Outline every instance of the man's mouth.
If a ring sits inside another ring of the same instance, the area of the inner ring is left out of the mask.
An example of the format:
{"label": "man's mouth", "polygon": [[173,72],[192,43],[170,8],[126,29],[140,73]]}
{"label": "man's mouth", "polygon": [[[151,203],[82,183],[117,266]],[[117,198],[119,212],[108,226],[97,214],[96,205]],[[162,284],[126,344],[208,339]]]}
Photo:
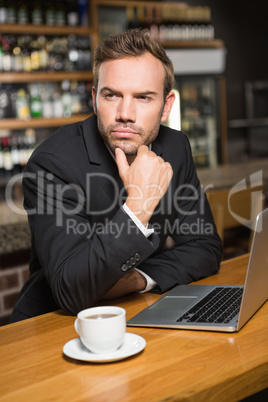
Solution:
{"label": "man's mouth", "polygon": [[128,128],[117,128],[112,131],[112,133],[113,135],[118,138],[132,138],[139,135],[140,134]]}

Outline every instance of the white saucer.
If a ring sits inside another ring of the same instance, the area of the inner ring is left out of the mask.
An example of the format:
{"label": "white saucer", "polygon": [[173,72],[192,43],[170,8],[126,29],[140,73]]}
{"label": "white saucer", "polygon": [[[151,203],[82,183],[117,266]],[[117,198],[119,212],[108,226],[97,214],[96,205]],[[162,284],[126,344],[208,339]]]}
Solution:
{"label": "white saucer", "polygon": [[138,335],[130,333],[126,333],[124,341],[121,347],[116,351],[111,353],[101,354],[96,354],[89,351],[82,343],[79,338],[73,339],[66,343],[63,348],[63,353],[67,356],[79,360],[93,362],[110,362],[119,360],[124,359],[133,355],[137,354],[145,348],[146,342],[144,338]]}

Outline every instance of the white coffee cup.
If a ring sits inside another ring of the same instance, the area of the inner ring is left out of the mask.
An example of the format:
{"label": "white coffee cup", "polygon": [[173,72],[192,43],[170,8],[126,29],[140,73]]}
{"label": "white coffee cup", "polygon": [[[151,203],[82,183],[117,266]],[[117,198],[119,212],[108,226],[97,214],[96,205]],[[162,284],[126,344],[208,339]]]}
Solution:
{"label": "white coffee cup", "polygon": [[92,352],[100,354],[115,352],[122,344],[124,340],[126,329],[126,312],[124,308],[113,306],[100,306],[86,309],[79,312],[74,324],[76,330],[84,346]]}

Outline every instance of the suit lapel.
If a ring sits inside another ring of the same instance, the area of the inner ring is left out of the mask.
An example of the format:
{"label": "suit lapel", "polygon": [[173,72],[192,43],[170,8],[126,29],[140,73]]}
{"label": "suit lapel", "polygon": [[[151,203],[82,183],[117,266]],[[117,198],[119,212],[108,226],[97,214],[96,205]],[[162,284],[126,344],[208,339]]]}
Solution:
{"label": "suit lapel", "polygon": [[161,124],[160,127],[158,135],[155,140],[152,144],[152,150],[156,155],[161,156],[163,152],[161,142],[160,140],[162,131],[163,131],[163,127]]}
{"label": "suit lapel", "polygon": [[118,173],[118,169],[115,161],[108,150],[98,131],[97,124],[97,120],[95,114],[90,117],[83,122],[83,132],[84,140],[89,160],[90,165],[89,172],[95,174],[99,183],[105,192],[113,202],[117,197],[118,199],[117,194],[122,191],[123,185],[122,181]]}

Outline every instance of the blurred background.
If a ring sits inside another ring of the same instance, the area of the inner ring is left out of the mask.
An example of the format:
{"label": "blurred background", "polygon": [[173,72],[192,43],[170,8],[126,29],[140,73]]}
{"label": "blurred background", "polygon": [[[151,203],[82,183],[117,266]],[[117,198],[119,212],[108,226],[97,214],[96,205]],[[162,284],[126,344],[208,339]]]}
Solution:
{"label": "blurred background", "polygon": [[253,3],[227,0],[220,2],[208,0],[171,1],[69,0],[44,1],[0,0],[0,325],[7,322],[21,287],[27,278],[30,255],[30,234],[26,216],[23,211],[23,195],[21,189],[21,175],[28,159],[36,146],[62,125],[85,119],[92,114],[92,62],[94,49],[98,41],[113,33],[134,27],[148,28],[152,36],[163,44],[174,65],[176,101],[167,125],[185,131],[191,144],[193,156],[201,183],[206,191],[219,233],[224,243],[224,260],[250,251],[254,224],[258,212],[267,206],[268,160],[268,62],[266,8],[265,3],[258,0]]}

